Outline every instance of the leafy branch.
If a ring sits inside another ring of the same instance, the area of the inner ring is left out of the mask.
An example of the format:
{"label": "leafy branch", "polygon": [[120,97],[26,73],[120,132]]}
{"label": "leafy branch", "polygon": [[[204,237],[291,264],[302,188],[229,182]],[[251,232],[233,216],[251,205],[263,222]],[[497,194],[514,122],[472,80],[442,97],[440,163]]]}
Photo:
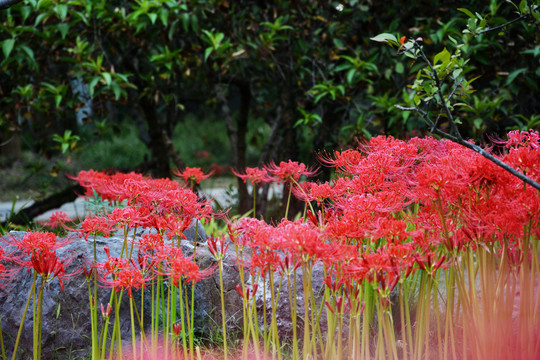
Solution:
{"label": "leafy branch", "polygon": [[[460,49],[464,44],[458,44],[456,40],[452,39],[457,48],[453,55],[445,49],[436,55],[432,62],[426,55],[421,44],[422,38],[407,41],[404,36],[400,40],[392,34],[384,33],[372,38],[373,41],[382,42],[399,47],[398,52],[416,60],[421,59],[427,66],[418,72],[415,82],[411,87],[416,92],[413,101],[415,106],[393,105],[398,109],[404,111],[412,111],[418,113],[428,126],[430,132],[457,143],[476,152],[536,189],[540,191],[540,184],[502,161],[498,158],[474,143],[464,140],[457,125],[462,123],[459,118],[453,117],[453,105],[465,105],[451,102],[460,87],[465,95],[469,85],[474,79],[467,82],[462,78],[463,66],[467,61],[462,58]],[[478,14],[474,15],[466,9],[459,9],[474,19],[463,32],[476,35],[502,28],[516,22],[533,16],[532,11],[538,8],[523,7],[519,17],[499,26],[491,28],[485,28],[485,19]],[[428,105],[434,101],[440,112],[434,121],[429,112],[419,106],[423,104]],[[445,117],[449,124],[448,132],[440,127],[440,117]],[[480,25],[478,28],[475,20],[480,20]],[[450,78],[452,84],[448,84]]]}

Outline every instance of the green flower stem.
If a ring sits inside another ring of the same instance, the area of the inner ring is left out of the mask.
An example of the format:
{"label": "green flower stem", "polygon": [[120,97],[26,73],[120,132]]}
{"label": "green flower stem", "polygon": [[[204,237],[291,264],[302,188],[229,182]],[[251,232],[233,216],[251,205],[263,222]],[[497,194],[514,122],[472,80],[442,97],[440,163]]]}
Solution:
{"label": "green flower stem", "polygon": [[136,345],[135,326],[133,306],[133,299],[130,295],[129,299],[130,309],[131,326],[132,342],[133,359],[137,359],[137,349]]}
{"label": "green flower stem", "polygon": [[364,284],[364,294],[365,304],[362,328],[362,340],[361,344],[362,356],[363,359],[371,359],[371,354],[369,340],[370,333],[371,329],[371,325],[374,312],[374,296],[372,287],[370,283],[366,281]]}
{"label": "green flower stem", "polygon": [[24,325],[25,318],[27,313],[30,302],[35,292],[35,288],[37,276],[38,275],[34,272],[32,285],[25,307],[21,321],[16,339],[12,357],[12,360],[15,360],[22,330]]}
{"label": "green flower stem", "polygon": [[164,356],[166,360],[168,359],[169,345],[169,336],[171,328],[170,320],[169,313],[170,315],[171,297],[171,280],[169,277],[169,285],[167,293],[166,310],[166,311],[163,316],[162,323],[163,328],[162,333],[163,331],[164,344],[165,352]]}
{"label": "green flower stem", "polygon": [[106,344],[108,332],[108,328],[110,319],[110,317],[106,317],[105,319],[105,323],[102,328],[102,334],[101,343],[102,341],[101,348],[101,353],[99,359],[105,359]]}
{"label": "green flower stem", "polygon": [[[294,293],[292,293],[291,284],[290,274],[291,273],[287,272],[287,278],[288,292],[290,309],[292,322],[293,339],[292,340],[293,344],[292,345],[293,347],[292,360],[299,360],[299,354],[297,334],[296,323],[296,286],[294,288]],[[296,270],[294,272],[295,280],[296,280]],[[293,299],[294,296],[294,301]]]}
{"label": "green flower stem", "polygon": [[[264,279],[263,294],[263,347],[264,357],[266,357],[269,350],[269,347],[270,337],[268,333],[267,314],[267,303],[266,298],[267,300],[266,291],[266,279]],[[260,272],[257,276],[257,279],[256,284],[257,282],[258,284]],[[257,316],[254,317],[257,318]]]}
{"label": "green flower stem", "polygon": [[[247,314],[247,309],[248,303],[244,298],[243,300],[243,331],[243,336],[244,342],[249,340],[249,328]],[[240,282],[242,293],[244,294],[246,293],[245,278],[244,270],[243,266],[239,262],[238,266],[238,270],[240,278]],[[243,249],[235,244],[235,251],[237,259],[243,260]],[[244,346],[242,350],[242,360],[246,360],[248,355],[248,346]]]}
{"label": "green flower stem", "polygon": [[185,323],[184,310],[183,293],[182,289],[183,289],[182,283],[180,280],[178,286],[179,291],[180,305],[181,329],[182,342],[183,348],[184,359],[187,359],[187,347],[186,338]]}
{"label": "green flower stem", "polygon": [[288,188],[288,195],[286,209],[284,217],[286,219],[288,218],[288,214],[290,205],[291,196],[292,192],[291,189],[291,185],[284,184],[284,188]]}
{"label": "green flower stem", "polygon": [[226,319],[224,294],[223,277],[223,262],[221,258],[219,261],[219,267],[220,287],[221,309],[222,322],[223,336],[223,344],[224,356],[224,360],[228,360],[227,336],[226,327]]}
{"label": "green flower stem", "polygon": [[303,282],[304,302],[304,328],[303,359],[308,360],[312,355],[312,350],[310,328],[310,318],[309,314],[310,298],[309,289],[310,285],[309,276],[309,260],[302,263],[302,269]]}
{"label": "green flower stem", "polygon": [[44,287],[48,279],[48,275],[45,276],[42,276],[42,282],[38,293],[37,310],[36,319],[35,317],[33,322],[34,332],[33,357],[34,360],[41,360],[41,333],[42,315],[42,311],[43,295]]}
{"label": "green flower stem", "polygon": [[281,277],[277,295],[276,297],[274,286],[274,276],[273,278],[274,273],[272,267],[269,270],[269,276],[271,296],[272,309],[271,326],[271,332],[273,340],[272,344],[273,346],[273,353],[272,358],[277,351],[279,360],[281,360],[280,344],[278,330],[277,328],[276,315],[277,302],[279,301],[279,296],[283,279],[283,277]]}
{"label": "green flower stem", "polygon": [[[324,354],[325,354],[324,359],[331,359],[335,358],[334,337],[336,329],[336,315],[331,310],[327,308],[326,311],[327,315],[328,333],[326,341],[326,348]],[[329,300],[333,300],[328,302],[335,307],[335,301],[332,299],[326,299]]]}
{"label": "green flower stem", "polygon": [[190,320],[190,309],[188,301],[188,296],[187,289],[184,289],[185,297],[185,304],[187,323],[187,329],[189,344],[189,353],[190,359],[194,360],[193,359],[194,355],[193,350],[194,350],[193,343],[193,331],[192,324]]}
{"label": "green flower stem", "polygon": [[451,269],[443,273],[445,274],[446,290],[447,297],[445,320],[445,328],[444,351],[443,358],[448,360],[448,347],[450,346],[453,355],[452,359],[457,359],[454,331],[454,321],[455,283],[455,275],[454,271]]}
{"label": "green flower stem", "polygon": [[[100,343],[98,335],[97,296],[97,272],[95,268],[94,268],[91,275],[93,279],[93,296],[89,279],[87,280],[88,284],[90,306],[91,318],[91,324],[92,346],[92,360],[96,360],[100,359]],[[96,239],[97,235],[94,234],[93,240],[94,266],[97,262],[97,250]]]}
{"label": "green flower stem", "polygon": [[2,355],[2,359],[7,359],[5,351],[5,348],[3,338],[3,334],[1,324],[1,316],[0,319],[0,344]]}

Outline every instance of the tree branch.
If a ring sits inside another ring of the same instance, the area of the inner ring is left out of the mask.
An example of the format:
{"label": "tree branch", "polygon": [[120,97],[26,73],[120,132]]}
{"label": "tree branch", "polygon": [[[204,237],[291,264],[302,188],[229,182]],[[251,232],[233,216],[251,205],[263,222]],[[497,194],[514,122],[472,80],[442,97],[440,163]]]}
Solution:
{"label": "tree branch", "polygon": [[[430,132],[457,143],[470,149],[478,153],[518,178],[538,190],[540,190],[540,184],[513,168],[485,150],[481,147],[477,145],[451,135],[437,128]],[[395,105],[396,108],[405,111],[414,111],[420,114],[420,115],[429,126],[433,125],[433,122],[425,111],[416,107],[404,107],[399,105]]]}

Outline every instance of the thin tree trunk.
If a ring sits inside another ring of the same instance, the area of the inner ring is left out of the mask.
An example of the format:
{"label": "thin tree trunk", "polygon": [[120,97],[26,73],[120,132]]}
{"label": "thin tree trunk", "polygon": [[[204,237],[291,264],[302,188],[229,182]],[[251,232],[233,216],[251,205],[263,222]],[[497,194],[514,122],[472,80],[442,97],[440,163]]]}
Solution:
{"label": "thin tree trunk", "polygon": [[163,134],[166,134],[165,129],[158,116],[156,106],[147,99],[141,99],[140,105],[143,111],[145,119],[148,125],[148,134],[150,138],[149,148],[151,153],[152,173],[155,177],[166,178],[170,176],[169,153],[168,147],[164,140]]}
{"label": "thin tree trunk", "polygon": [[[216,97],[221,104],[221,110],[225,121],[231,149],[232,166],[241,172],[246,166],[246,150],[247,146],[246,142],[247,126],[249,115],[249,109],[251,98],[249,83],[241,82],[237,84],[240,91],[240,110],[238,118],[235,120],[232,115],[227,97],[221,84],[215,86]],[[251,207],[251,203],[246,184],[238,177],[239,213],[246,213]]]}

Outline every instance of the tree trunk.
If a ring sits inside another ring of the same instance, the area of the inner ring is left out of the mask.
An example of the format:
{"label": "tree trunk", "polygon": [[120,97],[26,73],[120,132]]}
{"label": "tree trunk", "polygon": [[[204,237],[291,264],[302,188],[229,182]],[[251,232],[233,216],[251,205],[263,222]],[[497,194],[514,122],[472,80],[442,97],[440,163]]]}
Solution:
{"label": "tree trunk", "polygon": [[166,133],[165,128],[159,119],[156,107],[151,101],[145,98],[142,98],[140,104],[146,121],[148,125],[148,134],[150,139],[149,146],[151,154],[151,171],[153,176],[161,178],[166,178],[170,176],[169,154],[169,150],[164,140],[163,134]]}
{"label": "tree trunk", "polygon": [[[238,171],[243,171],[246,166],[246,151],[247,145],[246,141],[247,127],[248,122],[251,97],[250,85],[246,82],[235,82],[239,89],[240,99],[240,105],[239,114],[236,120],[233,118],[228,99],[224,92],[222,85],[219,84],[215,86],[216,97],[221,104],[221,108],[225,121],[231,148],[232,164]],[[247,185],[239,178],[237,180],[238,184],[239,206],[238,213],[246,213],[251,207],[251,203],[249,194],[247,189]]]}
{"label": "tree trunk", "polygon": [[[279,159],[285,161],[292,160],[297,161],[299,157],[299,149],[296,129],[295,129],[294,125],[297,119],[297,114],[295,96],[291,89],[293,89],[293,87],[284,82],[280,98],[283,108],[282,116],[283,132],[283,140],[280,149]],[[303,203],[299,201],[293,196],[289,205],[289,210],[288,215],[289,219],[293,219],[299,211],[301,211],[303,207]],[[285,214],[287,203],[288,192],[284,187],[282,205],[282,213]]]}

